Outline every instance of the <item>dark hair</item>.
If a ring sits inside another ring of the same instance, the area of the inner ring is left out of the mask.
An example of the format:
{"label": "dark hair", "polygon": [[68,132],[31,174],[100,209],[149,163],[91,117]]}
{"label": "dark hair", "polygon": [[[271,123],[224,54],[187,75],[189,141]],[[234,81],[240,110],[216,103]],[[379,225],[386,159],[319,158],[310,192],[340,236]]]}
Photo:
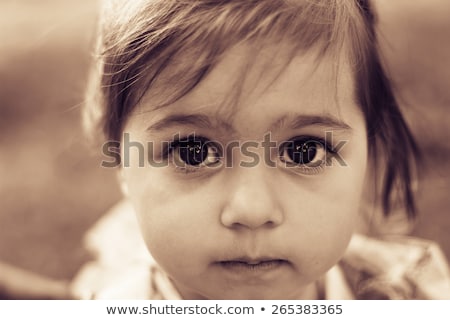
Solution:
{"label": "dark hair", "polygon": [[[380,169],[385,164],[382,192],[383,212],[388,215],[394,194],[398,193],[408,212],[408,217],[413,218],[415,213],[412,185],[414,162],[419,154],[416,144],[403,118],[380,60],[375,29],[375,17],[366,0],[151,0],[138,0],[125,2],[118,0],[107,0],[101,21],[96,66],[93,70],[88,93],[88,105],[86,121],[102,128],[107,139],[120,141],[124,124],[130,113],[150,89],[155,92],[154,97],[159,97],[159,101],[154,103],[154,108],[160,108],[177,100],[192,90],[216,64],[227,49],[242,42],[256,42],[267,39],[276,41],[292,43],[292,52],[317,46],[321,55],[330,54],[338,55],[344,52],[352,64],[356,86],[356,98],[364,113],[368,136],[369,153]],[[176,63],[181,59],[190,59],[190,63]]]}

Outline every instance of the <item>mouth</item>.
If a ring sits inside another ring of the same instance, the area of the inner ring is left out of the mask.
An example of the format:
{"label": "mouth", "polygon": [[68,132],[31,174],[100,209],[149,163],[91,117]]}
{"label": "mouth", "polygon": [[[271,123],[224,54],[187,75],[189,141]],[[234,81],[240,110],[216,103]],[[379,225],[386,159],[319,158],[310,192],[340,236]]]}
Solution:
{"label": "mouth", "polygon": [[289,265],[289,261],[281,259],[263,258],[256,259],[238,258],[239,259],[227,260],[217,262],[218,265],[226,270],[238,273],[248,272],[251,273],[270,271]]}

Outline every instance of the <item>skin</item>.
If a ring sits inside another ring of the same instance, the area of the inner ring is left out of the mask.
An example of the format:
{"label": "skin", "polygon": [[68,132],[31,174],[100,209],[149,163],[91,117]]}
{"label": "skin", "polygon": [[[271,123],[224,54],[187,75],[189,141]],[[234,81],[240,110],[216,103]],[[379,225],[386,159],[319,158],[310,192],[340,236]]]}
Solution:
{"label": "skin", "polygon": [[[178,168],[173,164],[160,168],[148,165],[141,169],[136,149],[130,152],[130,165],[121,169],[122,182],[127,195],[135,208],[145,241],[153,257],[167,273],[185,299],[314,299],[318,297],[315,283],[342,257],[353,232],[365,178],[367,162],[366,131],[362,114],[354,98],[354,85],[349,66],[342,60],[336,79],[334,71],[335,60],[326,56],[316,61],[314,51],[298,54],[288,62],[288,47],[278,46],[267,47],[255,56],[250,45],[240,45],[229,50],[204,80],[180,100],[162,109],[152,110],[150,92],[126,123],[124,131],[130,134],[130,139],[141,143],[148,148],[147,142],[152,141],[158,147],[161,141],[171,141],[175,134],[186,136],[193,133],[225,145],[231,141],[251,141],[261,143],[268,132],[278,146],[294,137],[307,136],[325,139],[326,131],[333,133],[333,147],[341,141],[345,142],[338,155],[345,161],[344,165],[333,161],[332,165],[315,168],[287,167],[281,159],[277,148],[272,148],[268,154],[276,166],[266,165],[263,160],[267,149],[256,147],[250,150],[261,157],[259,164],[250,168],[238,165],[243,161],[252,161],[236,148],[226,158],[232,157],[230,168],[223,165]],[[292,122],[300,117],[325,115],[346,124],[348,129],[320,122],[292,127]],[[199,123],[160,123],[169,116],[201,114],[210,118],[211,127]],[[245,78],[240,84],[240,95],[234,95],[236,81],[246,69]],[[155,159],[164,159],[162,148],[155,147]],[[168,158],[174,160],[177,154],[176,149]]]}

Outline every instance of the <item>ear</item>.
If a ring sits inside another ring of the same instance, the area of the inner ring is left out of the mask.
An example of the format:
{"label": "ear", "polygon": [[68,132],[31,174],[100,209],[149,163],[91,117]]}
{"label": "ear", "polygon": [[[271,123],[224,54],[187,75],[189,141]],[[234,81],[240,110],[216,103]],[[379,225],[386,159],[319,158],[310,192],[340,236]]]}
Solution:
{"label": "ear", "polygon": [[372,234],[374,230],[377,216],[382,216],[382,213],[377,196],[380,193],[377,191],[379,188],[379,179],[377,175],[377,171],[374,165],[373,161],[369,160],[368,163],[364,180],[364,186],[362,191],[360,203],[358,220],[357,227],[357,232],[364,234]]}
{"label": "ear", "polygon": [[124,172],[123,168],[119,168],[118,172],[117,173],[117,177],[119,184],[121,190],[124,197],[127,198],[128,198],[129,194],[129,189],[124,176]]}

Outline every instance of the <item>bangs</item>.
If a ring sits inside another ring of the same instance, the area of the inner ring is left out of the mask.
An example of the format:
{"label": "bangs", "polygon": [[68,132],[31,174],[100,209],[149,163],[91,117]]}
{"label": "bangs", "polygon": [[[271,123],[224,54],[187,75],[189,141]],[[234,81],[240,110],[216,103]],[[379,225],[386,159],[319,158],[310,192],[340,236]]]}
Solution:
{"label": "bangs", "polygon": [[[255,54],[266,45],[288,44],[291,54],[286,63],[296,54],[304,50],[315,49],[319,58],[327,54],[338,56],[345,53],[353,65],[357,65],[363,56],[361,44],[368,42],[360,28],[363,24],[358,7],[353,1],[334,1],[330,0],[314,1],[285,1],[281,0],[261,1],[140,1],[132,5],[119,16],[104,14],[114,19],[103,22],[103,30],[109,30],[114,27],[118,32],[104,34],[102,51],[103,65],[102,91],[108,119],[104,123],[104,132],[109,139],[120,141],[120,134],[124,121],[146,93],[151,92],[150,103],[153,109],[161,108],[176,101],[191,91],[221,59],[227,50],[242,43],[250,43],[254,49]],[[351,46],[345,35],[353,35]]]}

